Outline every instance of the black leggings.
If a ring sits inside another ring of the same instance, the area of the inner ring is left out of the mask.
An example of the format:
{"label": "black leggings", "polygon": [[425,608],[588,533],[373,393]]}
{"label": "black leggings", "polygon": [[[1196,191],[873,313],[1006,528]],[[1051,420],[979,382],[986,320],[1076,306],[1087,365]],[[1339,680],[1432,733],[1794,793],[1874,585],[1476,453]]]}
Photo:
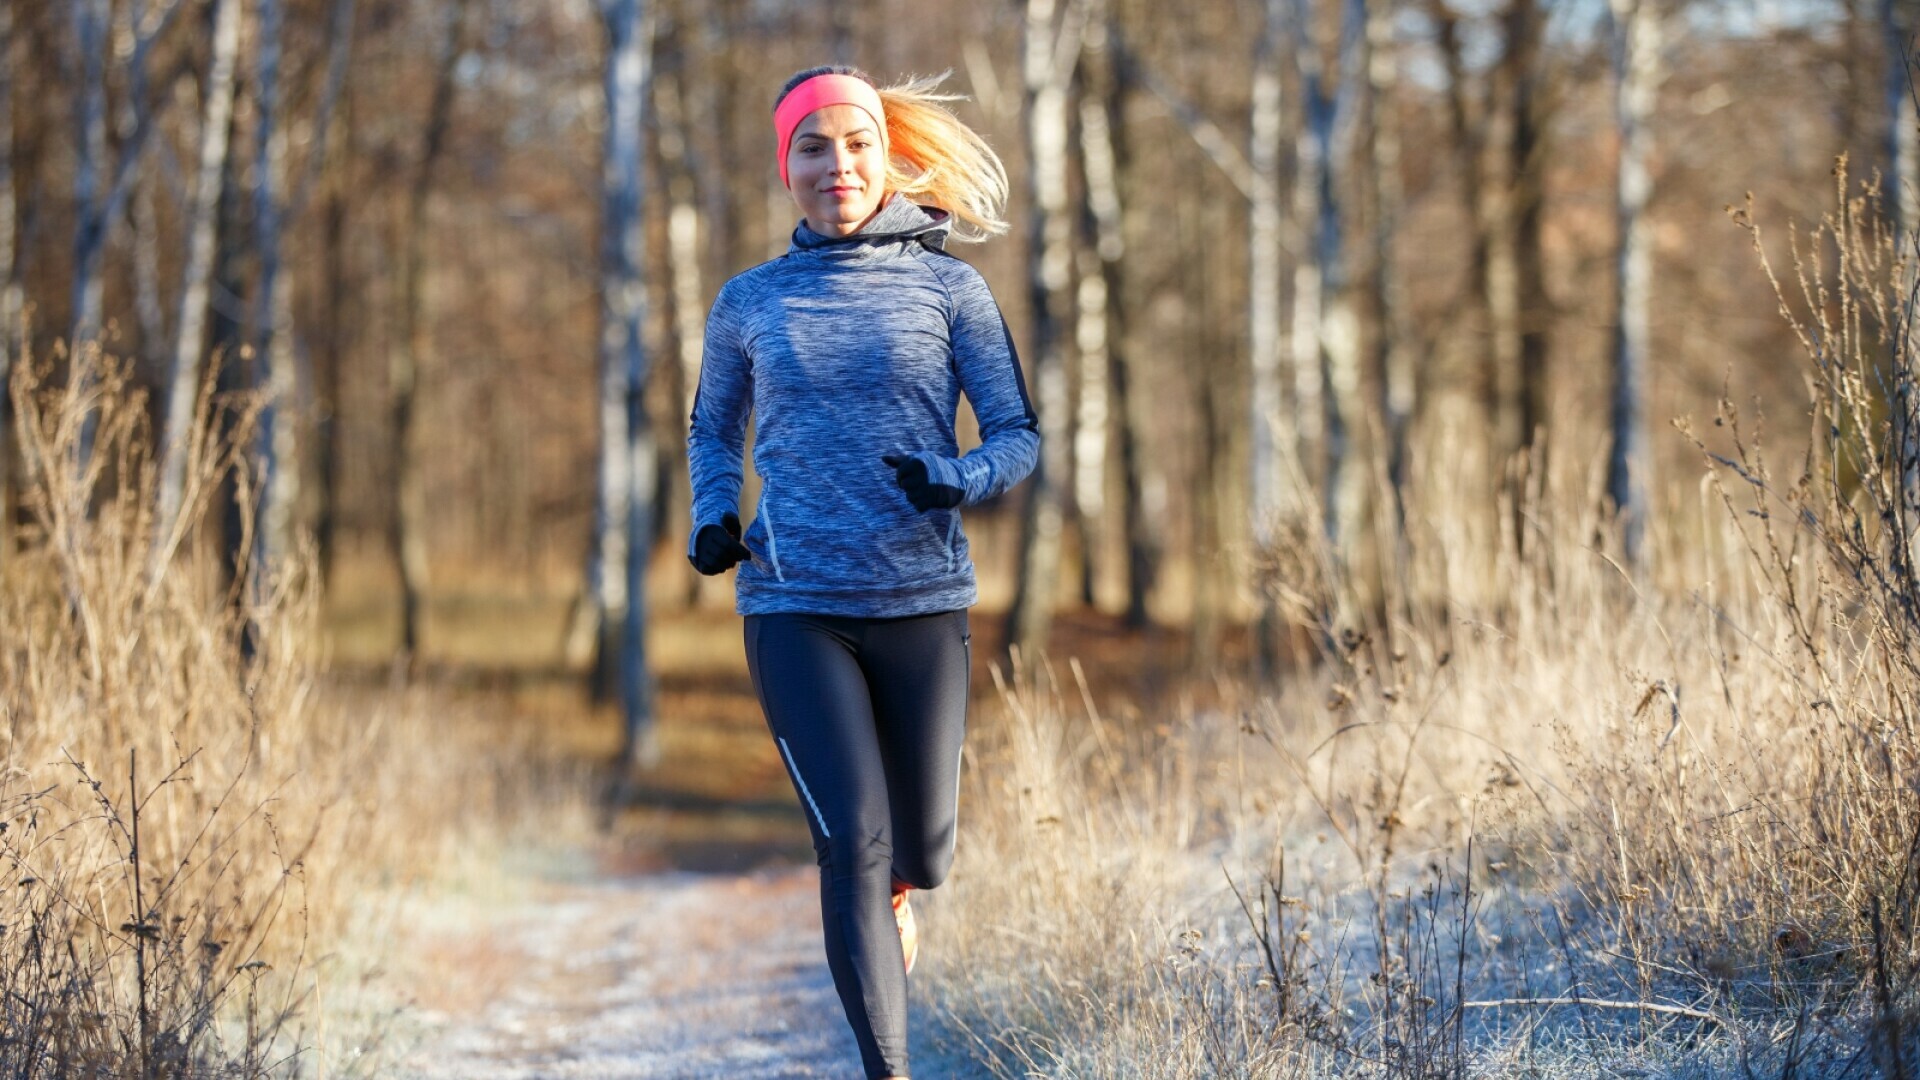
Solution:
{"label": "black leggings", "polygon": [[830,969],[869,1077],[908,1075],[906,986],[901,945],[890,902],[894,881],[915,889],[930,889],[943,882],[952,863],[970,664],[968,613],[963,609],[918,616],[873,618],[787,613],[746,616],[744,630],[747,661],[756,692],[807,817],[821,873],[823,930]]}

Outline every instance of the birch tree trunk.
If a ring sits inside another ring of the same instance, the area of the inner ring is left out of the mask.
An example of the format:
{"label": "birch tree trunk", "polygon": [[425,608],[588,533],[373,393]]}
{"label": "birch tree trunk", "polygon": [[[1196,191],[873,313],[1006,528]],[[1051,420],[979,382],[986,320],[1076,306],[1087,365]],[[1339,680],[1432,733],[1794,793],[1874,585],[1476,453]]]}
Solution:
{"label": "birch tree trunk", "polygon": [[159,482],[154,573],[160,573],[187,525],[180,519],[190,447],[187,438],[205,379],[202,366],[207,347],[207,319],[211,280],[216,256],[218,213],[225,177],[235,91],[235,75],[241,28],[241,0],[211,0],[214,31],[211,64],[206,85],[195,183],[185,225],[187,252],[182,274],[181,297],[164,435]]}
{"label": "birch tree trunk", "polygon": [[1401,179],[1401,142],[1398,115],[1398,51],[1393,38],[1398,5],[1390,0],[1377,0],[1368,11],[1366,30],[1368,41],[1368,175],[1362,187],[1367,204],[1369,254],[1364,285],[1370,333],[1365,364],[1373,396],[1372,405],[1381,440],[1379,470],[1384,474],[1386,503],[1374,517],[1383,582],[1394,582],[1401,603],[1406,602],[1410,553],[1407,548],[1406,519],[1408,429],[1414,405],[1415,381],[1410,310],[1393,247],[1405,196]]}
{"label": "birch tree trunk", "polygon": [[[1320,119],[1315,113],[1318,88],[1308,89],[1311,84],[1303,70],[1300,82],[1305,114],[1294,139],[1294,169],[1291,204],[1297,254],[1293,270],[1293,295],[1285,355],[1281,364],[1292,371],[1295,426],[1301,477],[1310,490],[1322,490],[1326,480],[1324,365],[1322,355],[1323,269],[1318,256],[1316,230],[1323,214],[1325,155],[1324,145],[1313,129]],[[1296,54],[1312,53],[1311,62],[1316,71],[1320,62],[1310,43],[1296,49]]]}
{"label": "birch tree trunk", "polygon": [[[1914,0],[1879,0],[1885,50],[1886,184],[1882,210],[1896,212],[1900,250],[1911,257],[1920,238],[1920,116],[1916,115],[1913,50],[1917,6]],[[1910,338],[1903,338],[1895,345],[1892,414],[1899,454],[1903,525],[1907,533],[1903,553],[1909,575],[1920,574],[1920,459],[1920,367]]]}
{"label": "birch tree trunk", "polygon": [[324,314],[317,329],[317,347],[325,362],[317,378],[311,359],[306,361],[305,377],[313,388],[315,411],[310,452],[315,489],[313,527],[318,556],[318,572],[323,584],[332,580],[336,517],[336,415],[340,400],[340,372],[346,350],[349,296],[346,244],[349,199],[345,190],[347,165],[353,153],[351,100],[345,97],[346,77],[355,35],[356,0],[335,0],[332,24],[329,29],[331,54],[322,102],[313,126],[315,146],[303,172],[301,186],[294,195],[294,213],[299,211],[316,183],[325,189],[321,213],[319,262]]}
{"label": "birch tree trunk", "polygon": [[256,589],[267,585],[265,576],[292,548],[292,508],[299,474],[293,435],[292,410],[297,383],[290,329],[289,290],[281,281],[280,244],[282,225],[282,197],[287,177],[286,133],[279,121],[281,60],[284,19],[282,0],[257,0],[259,16],[256,137],[254,171],[255,244],[259,267],[253,317],[253,345],[258,382],[267,394],[257,437],[257,454],[262,467],[261,510],[255,527],[254,578]]}
{"label": "birch tree trunk", "polygon": [[464,45],[468,4],[455,4],[447,13],[436,56],[429,110],[417,164],[410,188],[402,264],[400,329],[389,357],[389,436],[394,465],[394,489],[388,524],[388,545],[401,582],[401,657],[410,664],[422,648],[424,637],[424,596],[429,582],[429,560],[424,533],[425,494],[415,430],[416,396],[420,371],[431,347],[432,336],[425,308],[424,287],[433,179],[451,121],[455,89],[454,70]]}
{"label": "birch tree trunk", "polygon": [[[1357,295],[1351,283],[1351,253],[1348,238],[1346,195],[1357,188],[1355,173],[1365,166],[1356,153],[1372,141],[1360,122],[1370,116],[1363,103],[1368,86],[1369,44],[1366,32],[1368,0],[1343,0],[1332,96],[1318,105],[1324,117],[1315,123],[1321,141],[1319,219],[1314,246],[1322,277],[1322,348],[1327,369],[1326,478],[1326,519],[1336,556],[1355,571],[1369,564],[1364,554],[1371,538],[1367,523],[1371,484]],[[1358,572],[1347,575],[1355,592],[1342,599],[1368,603],[1372,585]]]}
{"label": "birch tree trunk", "polygon": [[[109,171],[106,106],[112,1],[108,0],[70,0],[82,84],[74,96],[76,141],[74,166],[75,226],[70,343],[91,342],[100,335],[102,295],[101,264],[111,224],[117,220],[152,128],[153,113],[147,102],[147,63],[154,42],[187,1],[168,0],[156,18],[148,19],[144,3],[130,7],[131,42],[125,42],[124,74],[127,106],[118,158]],[[81,456],[90,453],[91,422],[82,436]]]}
{"label": "birch tree trunk", "polygon": [[[662,42],[652,83],[654,118],[663,181],[666,188],[669,289],[675,356],[667,371],[674,390],[675,423],[667,433],[669,444],[663,457],[672,464],[660,471],[668,480],[663,520],[683,523],[690,519],[691,494],[686,483],[687,427],[698,385],[703,349],[703,308],[700,240],[704,229],[698,200],[703,181],[690,136],[688,90],[683,79],[686,17],[676,19],[674,40]],[[690,566],[686,567],[686,603],[697,603],[701,576]]]}
{"label": "birch tree trunk", "polygon": [[1063,516],[1060,485],[1066,481],[1068,398],[1063,346],[1071,301],[1067,294],[1072,260],[1072,226],[1067,204],[1068,89],[1080,47],[1084,12],[1078,0],[1067,0],[1064,13],[1058,0],[1027,0],[1023,52],[1029,195],[1028,279],[1033,335],[1029,372],[1038,396],[1036,404],[1042,442],[1040,459],[1029,481],[1022,520],[1019,570],[1005,640],[1028,655],[1045,648],[1050,628],[1052,599],[1059,570]]}
{"label": "birch tree trunk", "polygon": [[[159,272],[160,255],[155,193],[158,179],[145,176],[135,169],[127,215],[132,234],[134,298],[141,360],[158,371],[170,358]],[[145,68],[133,70],[133,76],[117,110],[116,120],[123,140],[132,136],[138,126],[138,110],[135,103],[147,99]],[[146,20],[146,0],[130,0],[114,26],[115,51],[130,54],[139,39],[139,32]]]}
{"label": "birch tree trunk", "polygon": [[606,123],[602,197],[601,466],[597,540],[589,579],[596,593],[599,621],[597,671],[616,672],[625,728],[625,756],[630,765],[652,766],[659,753],[654,721],[654,689],[646,658],[645,571],[651,551],[655,449],[644,397],[649,364],[642,337],[646,314],[640,141],[647,82],[651,26],[640,0],[603,0],[601,9],[609,40],[605,69]]}
{"label": "birch tree trunk", "polygon": [[1508,150],[1518,326],[1519,398],[1517,404],[1520,433],[1519,449],[1529,455],[1530,466],[1544,479],[1548,391],[1549,328],[1552,321],[1551,303],[1545,287],[1544,215],[1545,183],[1544,125],[1540,112],[1541,47],[1544,19],[1538,0],[1511,0],[1508,21],[1508,53],[1514,72],[1511,84],[1511,114]]}
{"label": "birch tree trunk", "polygon": [[[1121,261],[1125,252],[1116,129],[1120,122],[1113,50],[1114,16],[1108,0],[1091,0],[1083,30],[1078,108],[1080,160],[1084,189],[1077,339],[1082,374],[1077,431],[1081,444],[1076,449],[1076,501],[1084,521],[1096,527],[1087,547],[1104,554],[1113,517],[1106,496],[1110,459],[1118,441],[1122,469],[1135,466],[1124,443],[1128,433],[1126,381],[1122,371],[1126,351]],[[1081,600],[1089,607],[1096,603],[1095,559],[1090,556],[1085,562]]]}
{"label": "birch tree trunk", "polygon": [[107,154],[106,105],[106,40],[110,8],[110,0],[71,0],[75,37],[81,60],[82,84],[76,97],[74,184],[74,200],[77,211],[73,273],[70,349],[95,340],[100,330],[102,294],[99,267],[106,231],[106,216],[97,213],[101,176]]}
{"label": "birch tree trunk", "polygon": [[1144,629],[1148,622],[1147,600],[1156,575],[1161,545],[1157,519],[1146,512],[1141,444],[1148,426],[1149,405],[1141,392],[1141,363],[1130,337],[1124,270],[1126,252],[1123,179],[1129,166],[1123,107],[1129,86],[1118,13],[1109,0],[1103,0],[1096,23],[1091,15],[1081,63],[1086,64],[1085,97],[1082,102],[1082,152],[1106,310],[1104,337],[1109,367],[1110,411],[1113,415],[1124,505],[1120,513],[1126,553],[1126,624],[1133,629]]}
{"label": "birch tree trunk", "polygon": [[[1250,370],[1250,535],[1259,567],[1272,567],[1281,535],[1283,463],[1299,451],[1283,410],[1281,328],[1283,229],[1280,170],[1283,125],[1282,51],[1285,34],[1285,0],[1264,0],[1261,30],[1255,52],[1252,80],[1249,161],[1255,180],[1250,202],[1248,303]],[[1280,626],[1276,584],[1267,573],[1254,575],[1257,608],[1253,657],[1256,680],[1268,680],[1278,671]]]}
{"label": "birch tree trunk", "polygon": [[1616,87],[1615,119],[1619,143],[1616,216],[1618,241],[1616,305],[1612,349],[1614,384],[1610,415],[1613,440],[1606,489],[1622,529],[1623,557],[1635,574],[1643,568],[1643,550],[1648,483],[1644,392],[1648,358],[1653,265],[1645,213],[1652,187],[1648,162],[1652,147],[1651,121],[1663,75],[1661,53],[1664,46],[1664,27],[1655,0],[1610,0]]}
{"label": "birch tree trunk", "polygon": [[1916,116],[1910,53],[1916,28],[1914,0],[1879,0],[1886,64],[1884,86],[1886,123],[1886,208],[1896,210],[1903,236],[1911,237],[1920,226],[1920,117]]}
{"label": "birch tree trunk", "polygon": [[[1486,174],[1487,120],[1474,114],[1470,97],[1470,84],[1458,31],[1458,19],[1445,0],[1427,0],[1428,11],[1436,26],[1436,40],[1446,73],[1448,123],[1462,191],[1462,205],[1468,220],[1469,243],[1467,272],[1463,275],[1466,293],[1458,313],[1474,335],[1490,334],[1495,320],[1488,306],[1491,295],[1492,227],[1489,221],[1490,187]],[[1501,456],[1497,434],[1501,426],[1499,376],[1491,346],[1479,350],[1486,359],[1478,365],[1478,395],[1488,460],[1495,463]]]}
{"label": "birch tree trunk", "polygon": [[17,265],[17,209],[13,163],[15,147],[12,118],[14,77],[14,0],[0,0],[0,571],[4,570],[12,550],[12,474],[10,453],[12,364],[19,350],[20,334],[19,323],[23,305]]}
{"label": "birch tree trunk", "polygon": [[1089,610],[1097,605],[1098,577],[1104,554],[1107,513],[1104,487],[1108,460],[1110,360],[1108,354],[1107,287],[1092,231],[1090,214],[1081,214],[1082,229],[1075,248],[1075,371],[1072,469],[1073,473],[1073,517],[1080,554],[1080,603]]}

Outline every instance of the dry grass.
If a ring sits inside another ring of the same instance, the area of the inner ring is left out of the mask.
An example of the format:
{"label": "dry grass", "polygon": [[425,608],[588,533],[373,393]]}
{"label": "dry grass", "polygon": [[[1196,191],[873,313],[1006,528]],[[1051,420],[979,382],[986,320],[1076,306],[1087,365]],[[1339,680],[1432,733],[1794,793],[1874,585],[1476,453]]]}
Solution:
{"label": "dry grass", "polygon": [[1781,303],[1808,345],[1816,442],[1775,473],[1759,449],[1755,406],[1728,401],[1703,434],[1700,483],[1667,503],[1698,510],[1656,518],[1655,562],[1631,575],[1606,546],[1607,522],[1586,511],[1592,477],[1570,468],[1525,506],[1527,546],[1492,544],[1451,490],[1414,520],[1409,596],[1395,597],[1390,618],[1334,620],[1327,612],[1366,610],[1330,552],[1320,550],[1280,574],[1295,622],[1321,652],[1271,691],[1230,687],[1217,709],[1190,709],[1124,736],[1099,718],[1077,669],[1044,664],[1014,674],[971,750],[958,875],[924,906],[933,1007],[949,1034],[1000,1076],[1916,1075],[1914,989],[1920,966],[1920,730],[1920,581],[1899,539],[1920,522],[1894,453],[1889,400],[1910,408],[1911,263],[1842,181],[1843,204],[1796,252],[1801,282]]}
{"label": "dry grass", "polygon": [[[0,1073],[12,1077],[377,1075],[391,1001],[354,989],[377,961],[370,953],[404,913],[409,889],[459,869],[455,856],[500,841],[503,821],[526,817],[543,774],[521,735],[485,722],[449,724],[431,694],[336,687],[321,676],[310,552],[294,553],[259,578],[230,582],[214,545],[188,528],[165,533],[157,560],[147,408],[121,364],[88,351],[72,359],[61,382],[44,362],[18,364],[13,392],[24,462],[23,501],[32,523],[4,559],[0,604],[0,898]],[[250,494],[246,448],[255,404],[242,396],[208,405],[196,431],[188,517],[201,520],[224,482]]]}

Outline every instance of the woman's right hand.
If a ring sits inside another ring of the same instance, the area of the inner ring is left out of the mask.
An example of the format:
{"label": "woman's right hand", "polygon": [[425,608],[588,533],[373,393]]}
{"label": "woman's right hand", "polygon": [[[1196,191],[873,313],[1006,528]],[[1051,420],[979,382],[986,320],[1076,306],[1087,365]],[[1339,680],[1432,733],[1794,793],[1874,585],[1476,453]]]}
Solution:
{"label": "woman's right hand", "polygon": [[752,557],[750,549],[740,542],[741,528],[738,515],[730,511],[724,514],[720,525],[710,524],[703,526],[696,538],[695,550],[689,560],[699,573],[708,576],[717,575]]}

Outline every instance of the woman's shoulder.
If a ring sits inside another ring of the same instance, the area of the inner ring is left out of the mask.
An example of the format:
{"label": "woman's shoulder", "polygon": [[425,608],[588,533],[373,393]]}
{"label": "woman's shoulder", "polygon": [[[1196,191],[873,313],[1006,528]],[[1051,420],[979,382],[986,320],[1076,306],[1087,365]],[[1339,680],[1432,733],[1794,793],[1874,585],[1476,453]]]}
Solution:
{"label": "woman's shoulder", "polygon": [[770,299],[777,299],[786,287],[781,281],[787,268],[779,257],[741,271],[726,280],[715,295],[710,307],[709,318],[717,317],[735,319],[750,318],[755,311],[765,308]]}
{"label": "woman's shoulder", "polygon": [[716,297],[716,304],[723,298],[735,302],[747,299],[773,286],[784,267],[784,256],[766,261],[738,272],[724,282]]}
{"label": "woman's shoulder", "polygon": [[956,308],[983,302],[993,303],[992,295],[983,275],[970,263],[956,255],[941,249],[925,249],[921,257],[930,270],[941,282]]}

